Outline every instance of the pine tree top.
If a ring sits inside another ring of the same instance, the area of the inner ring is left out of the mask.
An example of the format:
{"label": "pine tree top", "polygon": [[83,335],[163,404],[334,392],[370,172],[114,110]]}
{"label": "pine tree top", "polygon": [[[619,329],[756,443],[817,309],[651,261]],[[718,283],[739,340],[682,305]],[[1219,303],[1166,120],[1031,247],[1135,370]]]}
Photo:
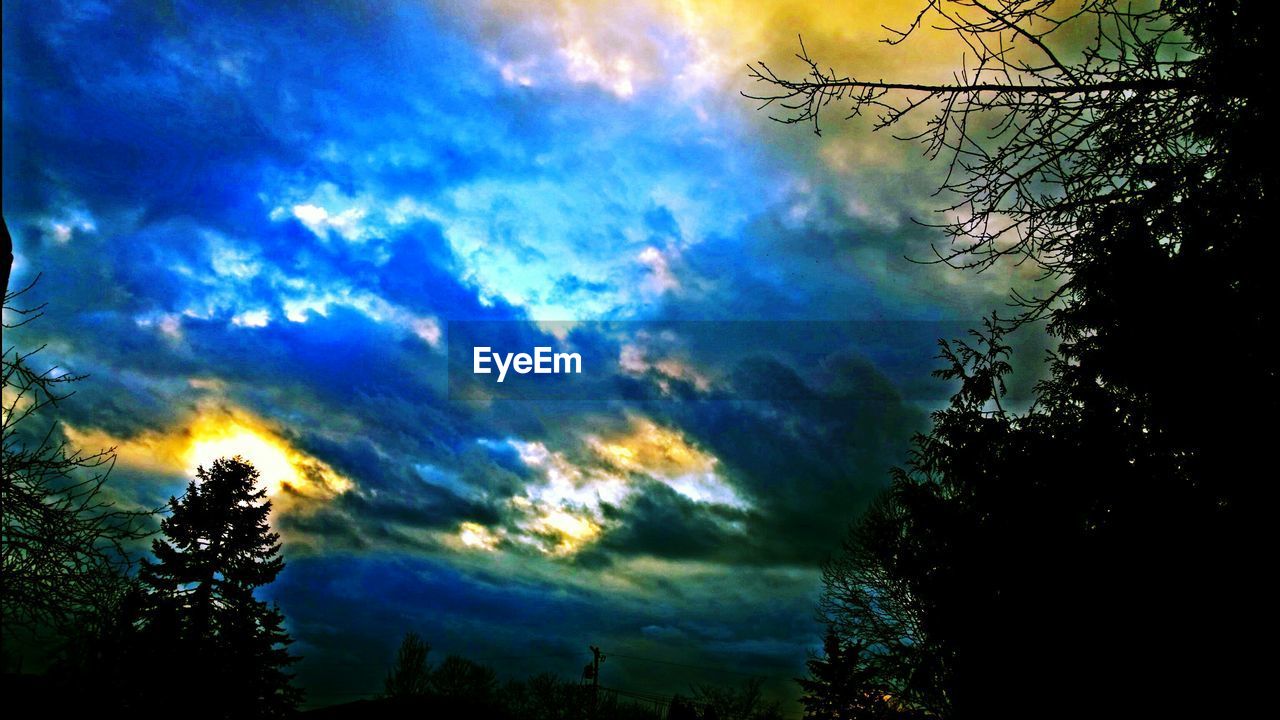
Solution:
{"label": "pine tree top", "polygon": [[248,462],[238,457],[217,459],[207,467],[201,466],[183,496],[169,500],[170,516],[161,522],[162,537],[152,543],[157,563],[146,563],[143,576],[170,587],[211,581],[216,593],[252,593],[253,589],[272,582],[284,566],[280,553],[280,537],[269,526],[271,504],[260,484],[260,473]]}

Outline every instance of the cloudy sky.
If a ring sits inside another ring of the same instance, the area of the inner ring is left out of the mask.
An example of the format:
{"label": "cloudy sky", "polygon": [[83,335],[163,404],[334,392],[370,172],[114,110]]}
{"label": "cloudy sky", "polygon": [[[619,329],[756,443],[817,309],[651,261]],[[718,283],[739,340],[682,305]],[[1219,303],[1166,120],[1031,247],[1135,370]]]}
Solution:
{"label": "cloudy sky", "polygon": [[[939,172],[915,148],[833,115],[823,136],[774,123],[738,92],[752,89],[745,64],[760,59],[794,74],[798,33],[823,62],[870,76],[947,77],[962,49],[929,36],[896,49],[879,44],[881,25],[907,22],[917,3],[688,2],[581,3],[533,1],[292,4],[13,2],[4,3],[3,210],[16,242],[15,286],[43,276],[24,301],[48,304],[44,318],[7,338],[89,378],[64,408],[65,434],[83,447],[118,447],[114,492],[144,507],[178,492],[196,464],[239,453],[263,470],[289,566],[269,593],[287,613],[312,705],[375,693],[401,633],[415,629],[443,654],[462,653],[516,675],[544,669],[576,676],[594,643],[606,651],[605,685],[659,692],[762,674],[783,698],[819,635],[812,616],[820,563],[947,392],[929,380],[934,342],[1001,304],[1009,285],[1028,282],[1030,269],[996,268],[978,276],[912,262],[942,238],[910,219],[930,219]],[[507,400],[450,367],[449,328],[491,328],[515,351],[546,343],[582,353],[585,385],[529,399]]]}

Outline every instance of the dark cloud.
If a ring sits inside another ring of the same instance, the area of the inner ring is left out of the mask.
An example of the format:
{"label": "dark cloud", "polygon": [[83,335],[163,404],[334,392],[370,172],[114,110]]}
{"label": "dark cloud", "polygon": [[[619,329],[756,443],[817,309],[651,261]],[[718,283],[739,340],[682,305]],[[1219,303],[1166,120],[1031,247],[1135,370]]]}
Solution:
{"label": "dark cloud", "polygon": [[622,508],[605,506],[605,519],[617,523],[600,543],[599,550],[623,554],[644,554],[667,558],[742,561],[756,545],[742,529],[736,530],[730,525],[735,521],[743,525],[749,519],[745,513],[728,508],[708,508],[693,501],[664,485],[651,483],[642,490],[637,498]]}
{"label": "dark cloud", "polygon": [[[589,643],[601,645],[611,654],[610,677],[617,685],[645,687],[662,692],[686,691],[690,682],[737,682],[749,674],[788,678],[804,659],[793,654],[797,642],[804,644],[809,632],[807,595],[792,601],[794,585],[811,583],[812,577],[774,576],[763,586],[749,578],[731,581],[733,586],[703,588],[706,593],[684,599],[708,605],[708,612],[695,621],[668,603],[626,600],[599,588],[571,587],[539,581],[517,582],[479,570],[463,572],[441,563],[407,555],[338,554],[294,559],[271,589],[271,598],[288,608],[291,630],[304,640],[293,648],[305,657],[297,669],[303,682],[321,693],[376,693],[400,635],[411,629],[430,639],[437,660],[452,652],[489,662],[513,677],[546,670],[577,678]],[[743,604],[742,598],[775,589],[777,597],[768,604]],[[651,659],[690,664],[674,678],[670,665],[654,664]],[[667,584],[674,597],[689,595],[687,585]]]}
{"label": "dark cloud", "polygon": [[[679,557],[692,555],[732,563],[817,565],[837,545],[849,522],[888,481],[889,470],[903,461],[911,434],[924,428],[924,412],[905,402],[891,383],[865,360],[845,358],[830,388],[812,388],[792,368],[773,360],[747,361],[737,368],[738,387],[747,400],[728,397],[684,403],[659,403],[651,406],[651,415],[685,431],[694,442],[720,459],[720,470],[753,504],[751,512],[737,519],[697,513],[687,502],[674,502],[670,494],[648,494],[623,517],[629,529],[621,535],[637,541],[632,550]],[[668,523],[675,537],[662,544],[653,541],[660,524]]]}

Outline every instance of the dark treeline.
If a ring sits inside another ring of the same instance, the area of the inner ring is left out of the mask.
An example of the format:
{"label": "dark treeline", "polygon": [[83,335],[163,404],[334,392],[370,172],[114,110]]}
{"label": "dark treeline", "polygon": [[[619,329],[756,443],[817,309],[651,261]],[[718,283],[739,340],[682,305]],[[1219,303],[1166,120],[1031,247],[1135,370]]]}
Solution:
{"label": "dark treeline", "polygon": [[[803,683],[808,716],[819,718],[1050,716],[1237,717],[1268,688],[1261,671],[1272,610],[1264,607],[1270,466],[1266,454],[1276,409],[1275,307],[1263,243],[1275,232],[1266,200],[1274,190],[1274,166],[1259,149],[1270,145],[1267,4],[1245,0],[1169,2],[931,1],[893,44],[929,27],[959,35],[972,51],[967,71],[945,85],[873,82],[837,76],[801,52],[810,74],[798,81],[781,78],[763,64],[753,69],[766,105],[784,108],[779,120],[813,125],[831,102],[881,116],[877,128],[892,127],[925,142],[928,155],[949,164],[941,196],[957,199],[942,227],[954,244],[936,251],[937,261],[972,270],[1029,262],[1043,270],[1043,293],[1014,292],[1011,318],[994,317],[965,341],[943,343],[941,375],[960,386],[947,408],[934,413],[932,430],[916,439],[911,457],[825,568],[821,615],[830,630]],[[1004,404],[1011,334],[1042,322],[1058,341],[1029,411],[1011,412]]]}
{"label": "dark treeline", "polygon": [[449,655],[433,666],[429,658],[431,646],[415,633],[405,634],[384,684],[384,691],[378,697],[310,711],[305,716],[318,719],[375,718],[390,720],[430,717],[481,717],[499,720],[677,720],[780,720],[782,716],[778,703],[762,696],[760,679],[750,679],[737,688],[694,684],[687,693],[667,696],[621,690],[597,683],[591,669],[579,679],[568,679],[545,672],[522,680],[500,681],[496,669],[457,655]]}

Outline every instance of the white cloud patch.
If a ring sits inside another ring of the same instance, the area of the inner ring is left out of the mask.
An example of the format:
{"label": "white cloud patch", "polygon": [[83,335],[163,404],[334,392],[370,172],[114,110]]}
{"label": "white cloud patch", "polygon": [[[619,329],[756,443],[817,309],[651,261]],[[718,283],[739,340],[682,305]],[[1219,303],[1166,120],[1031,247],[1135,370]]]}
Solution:
{"label": "white cloud patch", "polygon": [[438,318],[432,315],[423,315],[391,302],[372,292],[346,287],[338,287],[319,292],[308,282],[300,278],[282,279],[281,305],[286,319],[296,323],[306,323],[312,313],[326,317],[333,306],[347,307],[356,310],[375,322],[394,326],[417,337],[432,348],[439,348],[443,338],[442,326]]}
{"label": "white cloud patch", "polygon": [[[364,193],[354,196],[341,192],[334,183],[324,182],[307,191],[286,190],[269,213],[269,218],[277,223],[291,219],[300,223],[319,239],[326,242],[336,238],[358,244],[387,239],[395,228],[420,218],[434,218],[436,213],[432,208],[413,198],[406,196],[386,199],[372,193]],[[324,153],[335,153],[332,158],[336,162],[340,157],[331,146]]]}
{"label": "white cloud patch", "polygon": [[292,205],[291,214],[318,237],[327,240],[335,232],[346,240],[356,242],[366,239],[369,232],[360,224],[368,212],[362,207],[350,207],[334,213],[319,205],[307,203]]}
{"label": "white cloud patch", "polygon": [[231,321],[233,325],[249,328],[260,328],[265,327],[270,323],[271,317],[270,311],[266,309],[257,309],[239,313],[233,316]]}
{"label": "white cloud patch", "polygon": [[70,242],[76,233],[97,233],[97,222],[93,215],[83,208],[73,208],[64,210],[58,214],[46,217],[39,221],[38,225],[57,245],[64,245]]}
{"label": "white cloud patch", "polygon": [[680,284],[671,269],[666,255],[658,248],[650,246],[641,251],[636,260],[649,270],[642,287],[648,294],[659,295],[679,288]]}
{"label": "white cloud patch", "polygon": [[[660,483],[698,505],[746,510],[752,506],[718,471],[718,459],[687,441],[679,431],[661,426],[645,418],[633,418],[627,431],[607,436],[586,436],[582,442],[587,454],[574,460],[566,452],[551,450],[543,443],[511,439],[506,442],[516,450],[523,464],[538,474],[540,478],[508,501],[513,517],[505,527],[485,528],[488,537],[499,537],[505,542],[536,549],[553,556],[574,554],[609,532],[612,522],[603,510],[605,505],[625,511],[628,501],[642,491],[646,483]],[[467,547],[476,547],[478,529],[463,527],[459,532],[470,534],[472,541],[461,540]],[[497,542],[482,549],[494,549]]]}
{"label": "white cloud patch", "polygon": [[620,346],[618,361],[619,368],[625,373],[634,376],[649,374],[655,375],[658,386],[665,394],[670,392],[674,382],[681,382],[690,384],[699,391],[706,392],[712,387],[713,378],[696,367],[683,349],[676,334],[669,331],[654,333],[642,331]]}
{"label": "white cloud patch", "polygon": [[236,280],[247,280],[257,276],[261,272],[262,264],[253,252],[231,246],[226,240],[210,234],[210,259],[211,267],[217,275],[232,278]]}

